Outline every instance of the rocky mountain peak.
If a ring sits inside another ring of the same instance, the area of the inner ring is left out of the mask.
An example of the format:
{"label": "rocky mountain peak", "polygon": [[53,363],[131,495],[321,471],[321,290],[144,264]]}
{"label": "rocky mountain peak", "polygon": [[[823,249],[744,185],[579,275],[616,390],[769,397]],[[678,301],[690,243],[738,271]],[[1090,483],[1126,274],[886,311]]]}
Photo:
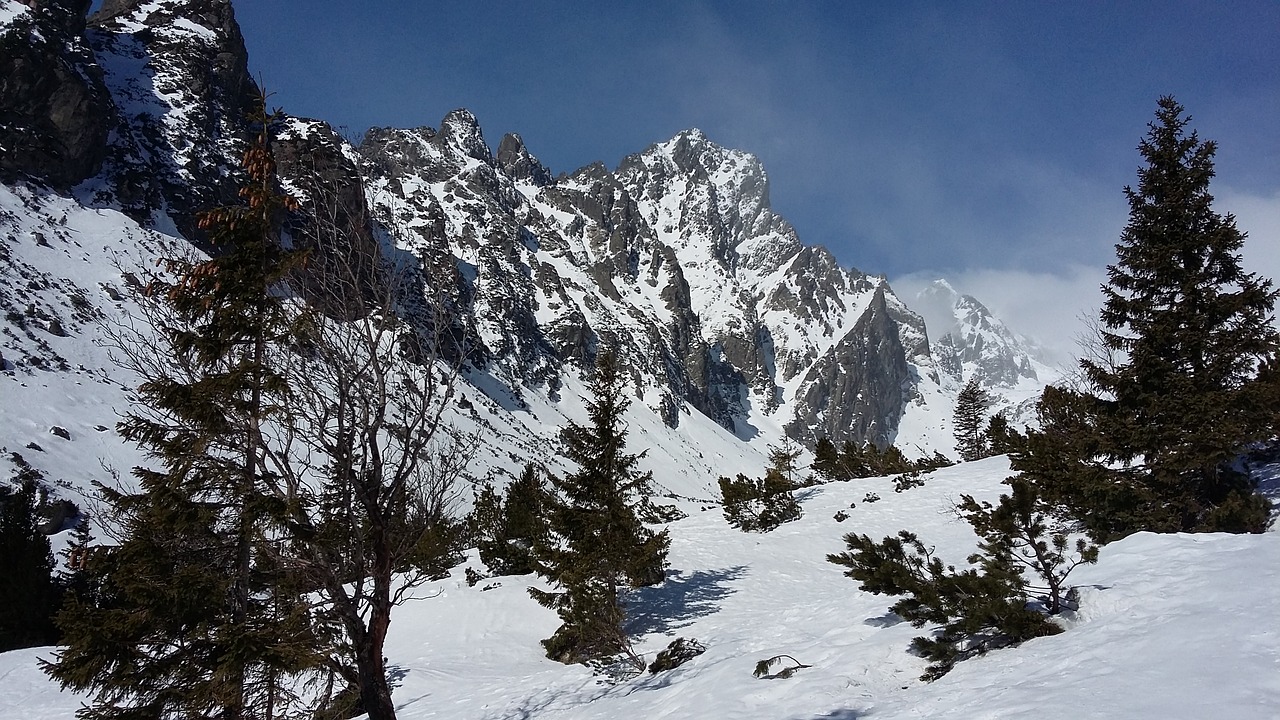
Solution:
{"label": "rocky mountain peak", "polygon": [[485,163],[493,162],[493,155],[485,140],[479,123],[475,116],[467,109],[458,109],[448,113],[442,121],[439,133],[440,140],[463,155]]}
{"label": "rocky mountain peak", "polygon": [[[326,232],[353,240],[371,256],[389,250],[416,266],[401,306],[407,323],[426,333],[445,331],[474,371],[465,392],[493,400],[492,422],[515,429],[527,397],[552,409],[605,346],[624,357],[640,402],[670,428],[699,413],[751,444],[752,438],[851,441],[894,442],[907,414],[942,393],[922,320],[895,296],[885,280],[843,266],[824,248],[802,244],[796,230],[770,207],[768,175],[755,155],[719,145],[695,128],[624,159],[614,170],[598,162],[555,180],[515,133],[503,137],[494,155],[474,114],[462,108],[449,113],[436,129],[373,128],[356,150],[321,122],[287,119],[275,145],[282,182],[310,208],[329,209],[327,226],[289,226],[290,236],[314,249],[318,267],[327,261]],[[89,179],[94,185],[76,195],[122,209],[140,225],[199,242],[193,220],[197,211],[234,201],[240,151],[249,135],[244,116],[255,92],[243,43],[228,0],[106,0],[79,37],[85,55],[67,65],[71,73],[100,66],[102,107],[82,114],[73,103],[56,117],[102,117],[97,144],[108,156],[64,173],[63,186]],[[952,322],[995,332],[995,322],[980,304],[950,304]],[[77,40],[70,36],[65,47],[29,60],[24,67],[53,66]],[[911,442],[926,443],[940,423],[917,421]],[[61,146],[30,162],[46,169]],[[7,163],[19,141],[5,137],[0,123]],[[29,115],[54,117],[47,99]],[[67,12],[83,10],[84,0],[62,0]],[[952,339],[949,349],[964,370],[960,345]],[[90,135],[66,130],[49,138]],[[0,113],[17,106],[6,98]],[[72,87],[65,79],[47,86]]]}
{"label": "rocky mountain peak", "polygon": [[551,172],[529,153],[521,136],[512,132],[504,135],[500,142],[496,160],[505,173],[514,180],[527,182],[539,187],[550,185],[554,181]]}
{"label": "rocky mountain peak", "polygon": [[118,113],[114,121],[118,142],[113,144],[97,195],[110,198],[132,216],[147,223],[167,224],[167,217],[181,234],[197,242],[202,237],[194,218],[200,210],[235,201],[241,152],[250,135],[247,119],[259,92],[248,71],[248,55],[229,0],[108,0],[90,18],[86,35],[104,72],[105,82]]}
{"label": "rocky mountain peak", "polygon": [[974,296],[959,293],[945,280],[937,279],[916,296],[915,306],[925,318],[940,371],[954,382],[962,383],[974,376],[990,387],[1012,387],[1024,380],[1038,380],[1038,355],[1034,342],[1012,331]]}

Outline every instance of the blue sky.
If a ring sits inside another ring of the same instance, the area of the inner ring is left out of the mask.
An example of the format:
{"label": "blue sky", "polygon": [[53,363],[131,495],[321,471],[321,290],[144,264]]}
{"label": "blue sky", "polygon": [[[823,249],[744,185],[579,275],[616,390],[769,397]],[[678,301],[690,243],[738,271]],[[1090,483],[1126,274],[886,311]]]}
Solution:
{"label": "blue sky", "polygon": [[[997,309],[1009,304],[995,297],[1022,282],[1071,294],[1098,284],[1128,211],[1120,188],[1133,182],[1140,159],[1135,150],[1160,94],[1173,94],[1186,106],[1202,136],[1219,141],[1217,194],[1221,210],[1237,212],[1254,245],[1275,246],[1280,219],[1280,6],[1275,0],[1216,2],[664,2],[413,2],[390,0],[284,2],[257,0],[235,4],[255,72],[287,112],[320,118],[358,133],[371,126],[436,126],[448,110],[466,106],[478,116],[491,146],[514,130],[553,172],[569,171],[598,160],[610,165],[687,127],[701,127],[715,142],[759,155],[769,173],[774,208],[793,223],[806,243],[827,245],[844,264],[909,282],[927,274],[944,274]],[[1271,249],[1254,250],[1260,269],[1280,268]]]}

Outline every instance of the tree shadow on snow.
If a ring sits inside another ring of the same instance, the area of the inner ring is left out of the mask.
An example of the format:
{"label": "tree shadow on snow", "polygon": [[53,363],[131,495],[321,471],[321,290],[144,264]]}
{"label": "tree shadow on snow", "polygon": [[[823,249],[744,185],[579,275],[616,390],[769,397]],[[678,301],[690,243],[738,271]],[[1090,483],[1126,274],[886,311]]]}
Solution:
{"label": "tree shadow on snow", "polygon": [[733,592],[729,584],[747,573],[744,565],[719,570],[687,573],[671,571],[661,585],[637,589],[629,595],[627,603],[628,621],[625,629],[630,636],[658,632],[670,634],[677,628],[688,625],[698,618],[712,614],[719,608],[719,601]]}
{"label": "tree shadow on snow", "polygon": [[409,673],[408,669],[399,665],[388,663],[386,666],[387,679],[390,689],[394,690],[400,686]]}

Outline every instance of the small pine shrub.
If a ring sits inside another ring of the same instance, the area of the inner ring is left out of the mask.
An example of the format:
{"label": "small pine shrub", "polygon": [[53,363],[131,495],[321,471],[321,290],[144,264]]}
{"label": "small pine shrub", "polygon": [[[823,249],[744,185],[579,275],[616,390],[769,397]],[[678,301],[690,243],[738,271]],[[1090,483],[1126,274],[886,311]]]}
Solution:
{"label": "small pine shrub", "polygon": [[762,479],[751,479],[740,473],[734,481],[726,477],[719,478],[724,514],[730,525],[745,532],[770,532],[782,524],[801,518],[802,511],[794,496],[792,487],[780,474],[770,470]]}
{"label": "small pine shrub", "polygon": [[931,681],[949,672],[957,661],[1035,637],[1059,633],[1061,629],[1044,615],[1028,606],[1026,587],[1019,568],[994,562],[983,565],[983,573],[972,569],[960,571],[946,565],[912,533],[905,530],[878,543],[863,535],[845,535],[848,551],[827,556],[829,561],[849,568],[845,574],[861,583],[860,588],[871,593],[900,596],[889,609],[919,628],[931,623],[941,626],[933,637],[916,637],[911,649],[932,662],[921,679]]}
{"label": "small pine shrub", "polygon": [[[801,663],[790,655],[780,654],[758,662],[753,672],[754,677],[765,679],[788,679],[801,669],[812,667]],[[770,672],[775,666],[783,665],[784,661],[790,661],[790,665],[785,666],[775,672]]]}
{"label": "small pine shrub", "polygon": [[913,488],[923,487],[925,483],[923,476],[923,472],[919,470],[915,470],[910,472],[901,474],[894,479],[894,493],[901,493]]}
{"label": "small pine shrub", "polygon": [[670,643],[667,648],[659,652],[653,662],[649,664],[648,670],[651,674],[674,669],[688,662],[706,651],[706,647],[694,639],[687,639],[680,637]]}

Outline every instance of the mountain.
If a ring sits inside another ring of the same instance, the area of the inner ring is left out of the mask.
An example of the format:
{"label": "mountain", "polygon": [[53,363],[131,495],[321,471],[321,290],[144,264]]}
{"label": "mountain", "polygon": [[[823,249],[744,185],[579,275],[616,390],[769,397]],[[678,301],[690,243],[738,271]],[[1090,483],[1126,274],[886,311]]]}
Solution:
{"label": "mountain", "polygon": [[[896,295],[883,277],[842,266],[825,248],[803,244],[795,228],[770,208],[768,175],[757,157],[718,145],[695,128],[625,158],[613,169],[599,163],[555,176],[514,133],[501,138],[495,154],[474,114],[457,109],[434,128],[375,128],[354,146],[322,121],[288,117],[277,130],[274,148],[283,185],[309,212],[286,228],[292,241],[311,247],[319,268],[338,245],[374,248],[412,269],[413,281],[398,310],[421,331],[449,344],[450,356],[467,367],[454,416],[458,432],[479,432],[504,450],[478,461],[474,473],[505,475],[525,460],[558,463],[548,451],[558,427],[581,414],[585,383],[601,347],[613,348],[627,365],[636,397],[633,422],[647,444],[686,459],[668,485],[676,494],[707,495],[721,472],[758,472],[767,446],[782,439],[896,443],[912,456],[952,450],[949,418],[960,373],[973,361],[993,387],[1037,388],[1040,376],[1023,373],[1025,354],[991,355],[1008,332],[979,305],[932,348],[924,320]],[[109,379],[118,396],[98,398],[104,407],[122,406],[131,384],[98,345],[102,321],[129,314],[131,288],[158,257],[190,247],[207,249],[195,217],[200,210],[235,201],[240,153],[253,130],[245,116],[256,92],[242,38],[228,0],[107,0],[91,17],[83,0],[0,0],[3,64],[3,229],[9,238],[0,261],[6,327],[0,350],[16,396],[30,401],[25,431],[7,430],[0,443],[9,448],[38,443],[29,434],[62,423],[75,402],[33,398],[36,386],[73,398],[78,373]],[[49,460],[76,487],[84,487],[97,462],[69,469]],[[318,273],[300,283],[303,295],[325,276]],[[92,424],[111,428],[111,416]]]}
{"label": "mountain", "polygon": [[[852,717],[1274,717],[1280,698],[1272,676],[1280,654],[1266,620],[1276,614],[1277,536],[1134,536],[1107,547],[1099,566],[1078,568],[1079,608],[1063,617],[1070,631],[973,658],[933,685],[916,681],[926,662],[906,650],[917,629],[886,612],[887,600],[861,591],[824,558],[849,530],[881,537],[909,526],[952,563],[975,550],[977,537],[954,517],[957,496],[995,499],[1011,471],[1005,458],[940,469],[914,490],[888,477],[824,485],[800,492],[805,517],[765,536],[729,529],[715,506],[717,476],[762,473],[769,445],[785,438],[893,442],[910,454],[953,453],[951,418],[959,385],[978,376],[1015,415],[1054,375],[1035,350],[976,301],[941,283],[904,303],[882,277],[842,266],[770,208],[768,176],[758,159],[690,129],[609,166],[553,174],[514,133],[491,146],[473,114],[458,109],[434,127],[374,129],[356,146],[321,121],[288,116],[277,125],[274,149],[283,185],[307,211],[285,224],[285,238],[312,250],[312,273],[298,278],[297,293],[314,298],[328,261],[351,249],[384,255],[407,282],[394,309],[464,369],[447,419],[455,436],[472,439],[470,480],[501,483],[527,461],[564,471],[555,450],[560,427],[585,420],[592,362],[602,347],[617,349],[630,373],[629,442],[663,494],[690,516],[671,524],[671,570],[664,582],[630,597],[637,649],[650,657],[678,635],[699,639],[708,652],[676,671],[617,682],[545,659],[538,644],[557,620],[528,597],[529,575],[468,585],[456,570],[398,608],[388,648],[401,716],[592,718],[621,716]],[[91,16],[89,0],[0,0],[0,468],[29,464],[47,476],[49,494],[85,504],[91,482],[130,484],[130,468],[151,462],[113,430],[139,383],[117,360],[132,349],[112,329],[136,319],[144,280],[162,258],[210,250],[195,218],[200,210],[236,200],[240,155],[255,128],[244,118],[255,92],[247,54],[228,0],[108,0]],[[61,691],[38,670],[52,648],[0,653],[0,717],[59,718],[73,715],[84,699]],[[754,663],[783,652],[808,665],[789,680],[752,678]],[[1278,471],[1264,467],[1265,491],[1276,497]],[[338,320],[353,310],[332,303],[322,309]],[[389,279],[371,268],[360,284]]]}

